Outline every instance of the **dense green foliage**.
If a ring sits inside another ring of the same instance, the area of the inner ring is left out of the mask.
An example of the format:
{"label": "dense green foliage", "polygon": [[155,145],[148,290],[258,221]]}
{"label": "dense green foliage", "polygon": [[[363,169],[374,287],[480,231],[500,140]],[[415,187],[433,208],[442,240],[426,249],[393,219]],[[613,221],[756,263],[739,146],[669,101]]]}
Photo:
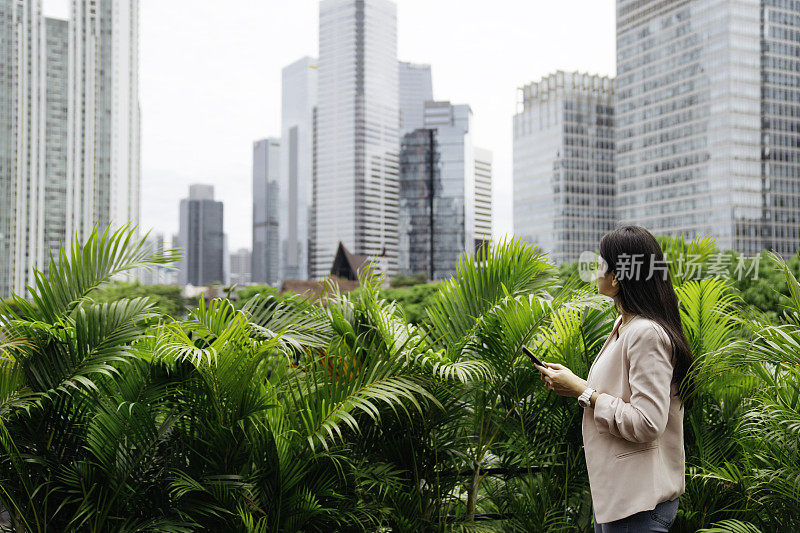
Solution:
{"label": "dense green foliage", "polygon": [[428,283],[428,279],[426,273],[419,273],[412,275],[408,275],[400,274],[390,279],[390,284],[392,288],[407,287]]}
{"label": "dense green foliage", "polygon": [[[519,241],[499,243],[480,264],[466,259],[455,278],[434,286],[424,305],[426,319],[411,324],[396,302],[383,296],[376,277],[363,277],[360,290],[349,295],[334,294],[323,307],[295,298],[256,293],[239,309],[223,298],[200,304],[182,320],[168,321],[154,300],[129,292],[111,300],[98,297],[112,278],[133,268],[172,261],[170,254],[149,255],[126,228],[114,234],[93,235],[85,247],[65,251],[38,281],[29,301],[16,297],[0,310],[0,502],[9,511],[16,531],[449,531],[455,529],[502,531],[591,531],[591,503],[580,435],[581,411],[574,399],[559,397],[545,389],[520,349],[523,344],[584,376],[613,324],[615,309],[589,285],[563,280],[545,258]],[[789,266],[771,258],[787,289],[786,308],[771,315],[745,312],[737,291],[724,278],[695,280],[673,272],[686,332],[697,358],[695,407],[686,413],[687,487],[673,531],[778,531],[800,529],[800,287]],[[715,251],[711,241],[666,241],[661,242],[671,259],[698,251],[707,257]]]}
{"label": "dense green foliage", "polygon": [[100,287],[91,294],[91,301],[98,303],[111,303],[124,298],[146,298],[153,304],[160,314],[175,318],[181,318],[187,314],[187,302],[182,296],[180,287],[169,285],[143,285],[138,282],[129,282],[115,281]]}
{"label": "dense green foliage", "polygon": [[405,317],[411,324],[418,325],[427,320],[427,310],[436,300],[440,287],[440,283],[427,283],[423,284],[418,284],[408,287],[399,287],[386,289],[382,289],[379,293],[379,297],[396,302],[404,313]]}
{"label": "dense green foliage", "polygon": [[236,293],[236,307],[240,308],[247,304],[250,300],[259,296],[277,295],[278,291],[277,288],[267,285],[251,285],[238,290]]}

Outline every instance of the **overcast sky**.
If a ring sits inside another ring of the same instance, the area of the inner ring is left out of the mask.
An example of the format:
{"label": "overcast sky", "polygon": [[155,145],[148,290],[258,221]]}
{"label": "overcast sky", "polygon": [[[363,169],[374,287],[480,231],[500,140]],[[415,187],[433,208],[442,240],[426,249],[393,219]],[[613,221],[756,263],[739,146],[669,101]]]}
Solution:
{"label": "overcast sky", "polygon": [[[142,111],[142,226],[171,235],[177,232],[179,200],[187,195],[189,183],[213,183],[216,197],[225,203],[225,227],[231,250],[251,246],[251,173],[253,140],[280,135],[281,68],[302,56],[318,56],[318,0],[140,0],[140,99]],[[576,70],[613,75],[615,71],[614,0],[398,0],[398,59],[432,65],[434,98],[472,105],[475,143],[494,152],[494,235],[512,231],[512,118],[517,108],[517,88],[556,70]],[[44,0],[47,15],[67,17],[69,0]]]}

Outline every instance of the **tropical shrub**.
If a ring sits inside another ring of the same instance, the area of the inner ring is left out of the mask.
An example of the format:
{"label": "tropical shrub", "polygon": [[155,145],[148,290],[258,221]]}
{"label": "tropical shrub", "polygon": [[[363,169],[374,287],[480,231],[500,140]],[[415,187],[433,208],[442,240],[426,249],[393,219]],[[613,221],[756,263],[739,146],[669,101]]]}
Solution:
{"label": "tropical shrub", "polygon": [[[591,531],[591,501],[582,448],[581,411],[574,400],[556,396],[544,388],[520,347],[526,344],[543,358],[585,375],[616,318],[614,307],[570,267],[555,268],[537,250],[515,240],[501,242],[476,260],[464,256],[454,279],[400,290],[425,290],[423,314],[415,321],[374,274],[364,273],[359,291],[341,295],[333,285],[324,304],[257,290],[235,305],[226,298],[200,302],[183,317],[170,317],[152,296],[116,291],[114,279],[130,270],[174,261],[173,251],[150,253],[129,227],[115,232],[93,233],[86,244],[62,251],[45,273],[37,273],[28,297],[14,296],[0,306],[0,500],[16,531]],[[769,255],[786,288],[781,309],[773,315],[748,306],[739,287],[723,276],[699,279],[672,270],[684,327],[695,357],[695,406],[684,415],[688,484],[673,531],[790,531],[800,528],[800,443],[800,286],[791,264]],[[679,264],[691,255],[710,262],[718,251],[711,239],[660,239],[667,257]]]}

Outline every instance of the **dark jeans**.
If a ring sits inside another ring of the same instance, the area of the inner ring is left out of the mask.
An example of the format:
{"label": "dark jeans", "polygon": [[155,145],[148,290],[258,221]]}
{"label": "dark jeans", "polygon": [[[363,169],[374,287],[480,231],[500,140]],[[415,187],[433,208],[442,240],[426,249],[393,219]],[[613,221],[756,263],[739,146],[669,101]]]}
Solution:
{"label": "dark jeans", "polygon": [[661,502],[654,509],[642,511],[615,521],[599,524],[594,519],[594,508],[592,509],[595,533],[637,533],[668,532],[670,527],[676,518],[679,502],[679,498],[675,498],[674,500]]}

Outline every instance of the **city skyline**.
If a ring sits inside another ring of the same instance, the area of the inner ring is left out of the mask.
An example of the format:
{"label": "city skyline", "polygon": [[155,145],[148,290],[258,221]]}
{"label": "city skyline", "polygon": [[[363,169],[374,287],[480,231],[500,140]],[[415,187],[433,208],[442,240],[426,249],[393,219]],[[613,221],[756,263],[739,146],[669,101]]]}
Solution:
{"label": "city skyline", "polygon": [[[224,18],[218,17],[219,6],[216,2],[174,0],[168,3],[141,0],[140,65],[142,116],[142,226],[170,235],[177,232],[177,206],[190,182],[215,183],[217,198],[226,204],[225,226],[232,250],[251,244],[251,221],[240,214],[251,212],[252,140],[280,135],[281,68],[304,56],[317,57],[318,1],[302,0],[295,2],[242,2]],[[486,15],[491,7],[476,1],[441,1],[433,5],[417,0],[398,0],[398,60],[432,65],[435,97],[470,104],[475,116],[476,144],[494,152],[495,234],[511,230],[512,117],[516,110],[518,88],[555,70],[580,70],[614,75],[614,2],[576,1],[557,3],[510,1],[491,8],[491,21]],[[45,15],[62,16],[58,9],[66,0],[45,0]],[[225,39],[203,39],[212,31]]]}

